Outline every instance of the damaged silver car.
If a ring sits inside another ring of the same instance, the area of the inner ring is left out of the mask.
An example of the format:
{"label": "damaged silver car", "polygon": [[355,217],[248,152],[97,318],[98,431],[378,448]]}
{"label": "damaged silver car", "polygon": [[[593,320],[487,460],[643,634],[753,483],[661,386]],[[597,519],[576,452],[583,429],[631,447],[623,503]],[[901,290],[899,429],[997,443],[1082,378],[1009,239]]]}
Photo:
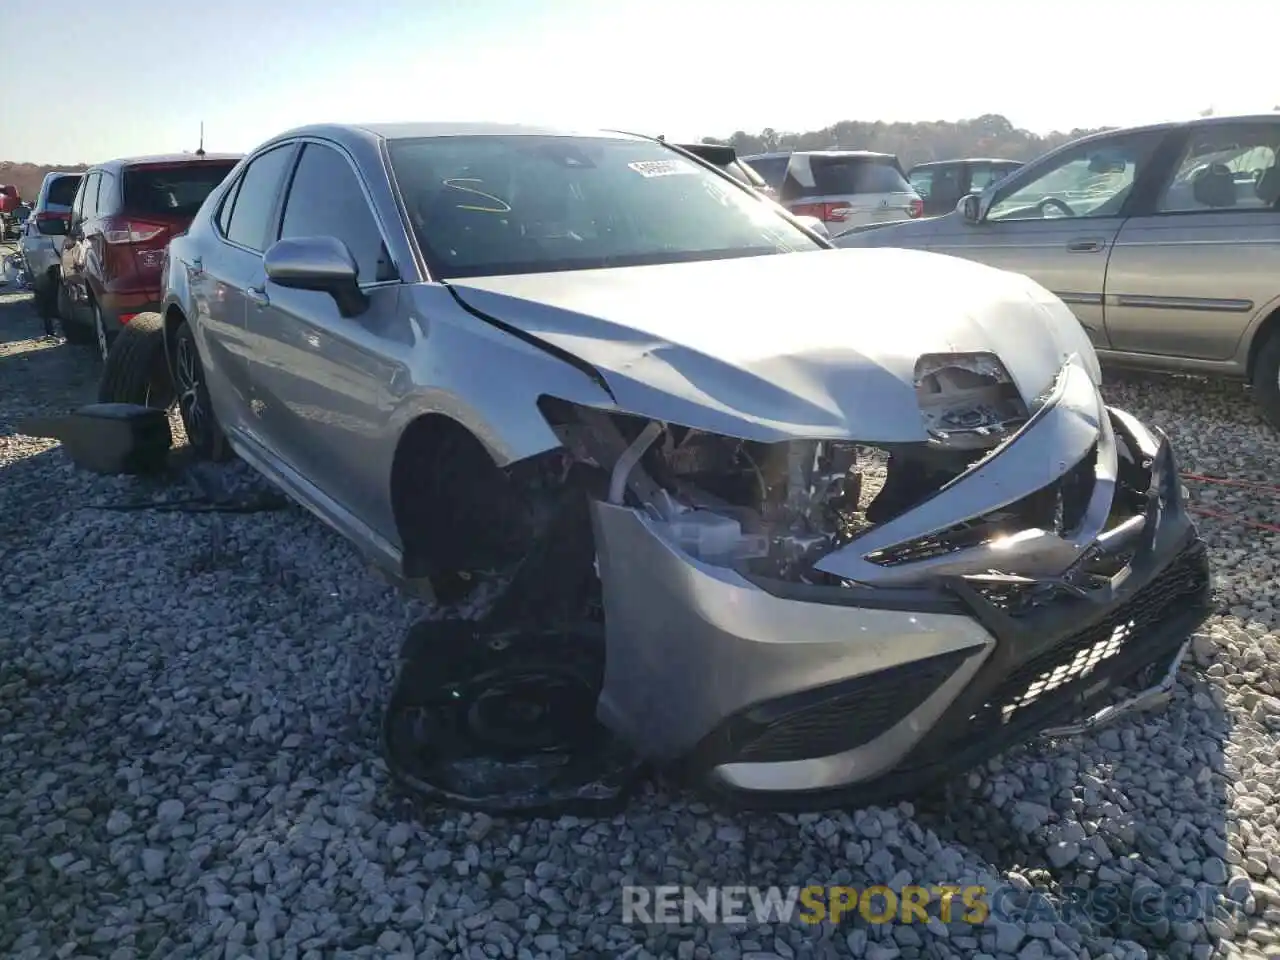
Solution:
{"label": "damaged silver car", "polygon": [[907,795],[1049,729],[1080,729],[1164,695],[1210,596],[1205,549],[1186,513],[1168,440],[1101,399],[1098,362],[1077,320],[1061,301],[1028,278],[951,257],[892,249],[836,250],[783,211],[697,158],[645,137],[482,125],[313,126],[278,136],[245,159],[169,249],[163,312],[134,319],[112,352],[109,400],[169,403],[157,385],[167,369],[192,448],[210,458],[238,454],[406,584],[430,583],[445,613],[414,628],[388,716],[388,749],[400,776],[443,800],[513,808],[547,799],[615,794],[640,763],[653,764],[746,805],[810,804]]}

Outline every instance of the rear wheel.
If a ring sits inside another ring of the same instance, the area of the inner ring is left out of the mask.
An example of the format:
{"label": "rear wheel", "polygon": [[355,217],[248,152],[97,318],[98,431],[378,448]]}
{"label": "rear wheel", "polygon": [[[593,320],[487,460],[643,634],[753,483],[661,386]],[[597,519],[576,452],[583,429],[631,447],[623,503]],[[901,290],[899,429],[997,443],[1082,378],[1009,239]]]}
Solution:
{"label": "rear wheel", "polygon": [[197,457],[204,460],[219,461],[229,460],[233,453],[215,417],[201,360],[199,356],[193,331],[187,322],[183,321],[173,334],[173,383],[179,408],[190,447]]}
{"label": "rear wheel", "polygon": [[55,323],[58,316],[58,292],[60,281],[56,269],[50,269],[45,275],[42,282],[35,285],[33,301],[37,315],[41,318],[45,334],[51,336],[56,332]]}
{"label": "rear wheel", "polygon": [[93,331],[76,320],[69,295],[64,282],[60,280],[55,293],[56,312],[61,324],[65,338],[69,343],[81,345],[93,342]]}
{"label": "rear wheel", "polygon": [[167,410],[175,400],[175,391],[165,354],[163,317],[157,313],[151,312],[138,315],[120,331],[111,346],[105,361],[99,388],[98,402],[135,404]]}
{"label": "rear wheel", "polygon": [[1275,329],[1262,346],[1255,360],[1252,381],[1256,401],[1265,418],[1273,427],[1280,429],[1280,329]]}

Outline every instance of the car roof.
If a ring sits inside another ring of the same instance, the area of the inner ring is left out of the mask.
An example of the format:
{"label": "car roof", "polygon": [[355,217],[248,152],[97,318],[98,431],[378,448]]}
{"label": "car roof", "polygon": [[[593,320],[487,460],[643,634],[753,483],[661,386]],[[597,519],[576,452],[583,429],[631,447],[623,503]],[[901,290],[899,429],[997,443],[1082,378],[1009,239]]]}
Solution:
{"label": "car roof", "polygon": [[891,160],[896,158],[896,154],[861,150],[829,149],[827,150],[809,150],[779,151],[747,155],[740,157],[745,160],[769,159],[796,156],[848,157]]}
{"label": "car roof", "polygon": [[202,155],[183,153],[118,158],[93,165],[92,169],[101,170],[116,170],[139,165],[162,164],[175,164],[187,162],[229,161],[240,161],[242,154],[220,153],[207,153]]}
{"label": "car roof", "polygon": [[386,123],[315,124],[290,129],[272,137],[270,142],[309,136],[340,141],[359,139],[393,140],[467,136],[546,136],[585,137],[627,140],[639,140],[652,139],[617,131],[486,122],[398,122]]}
{"label": "car roof", "polygon": [[926,161],[913,165],[913,170],[960,163],[979,163],[1022,164],[1026,161],[1003,158],[965,157],[943,160]]}

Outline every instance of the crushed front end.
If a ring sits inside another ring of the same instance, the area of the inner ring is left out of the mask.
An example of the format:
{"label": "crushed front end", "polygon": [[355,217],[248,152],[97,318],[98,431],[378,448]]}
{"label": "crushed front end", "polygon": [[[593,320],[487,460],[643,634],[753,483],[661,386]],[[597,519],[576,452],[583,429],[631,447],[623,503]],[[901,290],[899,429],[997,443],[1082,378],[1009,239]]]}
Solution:
{"label": "crushed front end", "polygon": [[607,648],[599,719],[649,760],[679,769],[737,801],[764,807],[900,797],[1052,728],[1079,729],[1166,695],[1191,633],[1207,614],[1210,585],[1206,551],[1183,507],[1176,463],[1167,439],[1104,403],[1086,366],[1073,358],[1045,395],[1025,404],[994,355],[921,357],[916,369],[917,394],[928,441],[876,447],[833,441],[754,442],[549,400],[543,411],[573,458],[608,476],[608,492],[591,503]]}

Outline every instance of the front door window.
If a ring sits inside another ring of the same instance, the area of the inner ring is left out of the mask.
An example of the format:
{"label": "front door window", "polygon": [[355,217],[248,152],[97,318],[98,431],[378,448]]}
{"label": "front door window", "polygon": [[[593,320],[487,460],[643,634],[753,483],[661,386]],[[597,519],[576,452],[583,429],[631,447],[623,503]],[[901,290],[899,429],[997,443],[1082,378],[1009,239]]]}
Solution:
{"label": "front door window", "polygon": [[1145,131],[1091,142],[1063,153],[1047,163],[1024,169],[996,200],[986,216],[991,221],[1113,217],[1119,216],[1141,171],[1149,161],[1162,135],[1158,132]]}

